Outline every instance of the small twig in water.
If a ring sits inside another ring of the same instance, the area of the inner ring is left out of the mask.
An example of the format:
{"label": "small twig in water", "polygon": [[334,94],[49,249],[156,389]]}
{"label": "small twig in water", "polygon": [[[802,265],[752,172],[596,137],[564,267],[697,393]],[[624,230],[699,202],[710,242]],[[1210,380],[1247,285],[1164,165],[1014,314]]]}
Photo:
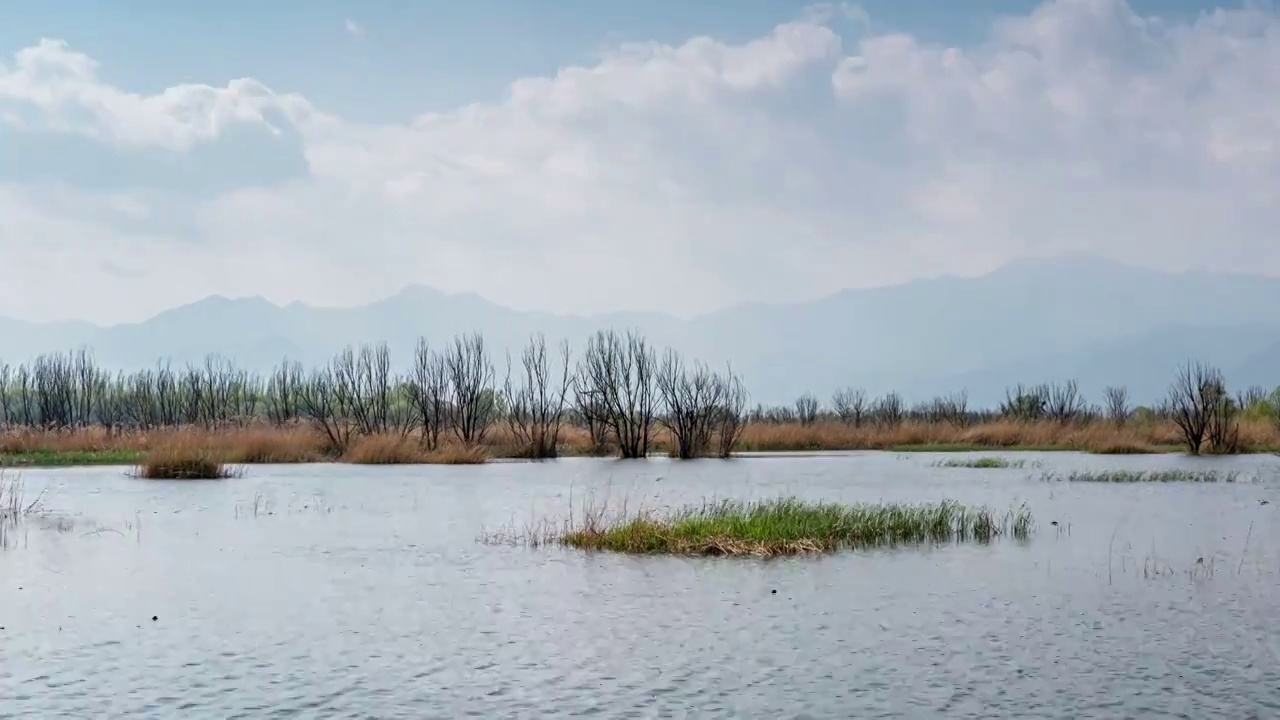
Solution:
{"label": "small twig in water", "polygon": [[1238,567],[1237,572],[1238,576],[1241,572],[1245,559],[1253,525],[1251,520],[1242,551],[1242,555]]}

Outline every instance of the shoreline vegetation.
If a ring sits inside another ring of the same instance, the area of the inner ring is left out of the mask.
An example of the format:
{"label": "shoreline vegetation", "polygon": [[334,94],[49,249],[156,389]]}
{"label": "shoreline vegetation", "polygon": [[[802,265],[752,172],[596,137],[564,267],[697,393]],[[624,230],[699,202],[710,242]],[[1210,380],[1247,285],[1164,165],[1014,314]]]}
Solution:
{"label": "shoreline vegetation", "polygon": [[750,502],[728,500],[685,506],[663,513],[622,511],[610,517],[603,509],[589,509],[557,528],[549,521],[533,527],[482,534],[480,542],[533,547],[556,544],[583,550],[641,554],[768,557],[828,553],[843,549],[862,549],[912,544],[977,542],[985,544],[1005,535],[1024,541],[1034,531],[1034,519],[1025,504],[1001,514],[984,507],[968,507],[952,501],[918,504],[845,504],[803,501],[796,498],[787,497]]}
{"label": "shoreline vegetation", "polygon": [[[719,371],[669,350],[660,353],[640,334],[602,331],[592,336],[576,355],[565,342],[552,354],[543,336],[534,334],[518,358],[504,357],[502,377],[481,334],[463,335],[437,349],[420,340],[407,368],[394,369],[387,344],[350,347],[315,369],[287,360],[263,376],[212,355],[202,364],[113,373],[97,365],[88,349],[44,355],[24,365],[0,364],[0,466],[135,465],[141,468],[207,461],[221,465],[318,462],[366,464],[477,464],[492,459],[546,459],[568,456],[727,458],[739,453],[863,450],[961,452],[970,451],[1065,450],[1107,454],[1280,452],[1280,393],[1253,388],[1231,395],[1219,370],[1191,361],[1180,367],[1165,399],[1154,407],[1132,407],[1124,388],[1108,387],[1100,404],[1088,403],[1073,381],[1010,387],[999,408],[971,409],[963,392],[908,406],[896,392],[874,398],[855,388],[840,389],[825,404],[809,393],[787,406],[749,408],[748,390],[730,365]],[[1017,465],[992,459],[990,467]]]}

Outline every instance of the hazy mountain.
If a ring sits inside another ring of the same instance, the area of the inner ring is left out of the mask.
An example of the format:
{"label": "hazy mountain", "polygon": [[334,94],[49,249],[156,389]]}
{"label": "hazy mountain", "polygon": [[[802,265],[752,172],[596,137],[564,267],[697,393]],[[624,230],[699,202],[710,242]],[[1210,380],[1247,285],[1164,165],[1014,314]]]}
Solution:
{"label": "hazy mountain", "polygon": [[211,298],[163,312],[141,323],[101,327],[83,323],[34,324],[0,318],[0,357],[15,363],[41,352],[90,345],[101,363],[118,368],[146,367],[165,357],[180,365],[216,351],[250,367],[266,369],[286,356],[311,364],[322,362],[346,344],[387,340],[400,362],[406,361],[419,335],[439,346],[460,332],[482,331],[501,369],[508,347],[516,355],[531,332],[543,331],[550,340],[569,339],[576,349],[597,328],[640,329],[658,346],[672,346],[716,364],[730,362],[746,379],[756,402],[789,402],[806,390],[826,399],[835,388],[853,384],[874,393],[896,388],[912,401],[945,391],[967,389],[974,403],[996,403],[1010,384],[1075,378],[1092,398],[1108,384],[1128,385],[1136,402],[1148,402],[1163,395],[1176,364],[1194,356],[1220,365],[1234,387],[1257,383],[1271,388],[1280,378],[1280,279],[1204,273],[1167,274],[1081,257],[1016,262],[979,278],[942,277],[882,288],[845,291],[811,303],[739,306],[686,321],[656,312],[584,317],[518,312],[471,294],[450,295],[416,285],[370,305],[350,308],[317,308],[297,303],[279,307],[261,298]]}
{"label": "hazy mountain", "polygon": [[1013,385],[1074,379],[1087,397],[1098,401],[1107,385],[1124,385],[1135,403],[1149,404],[1165,397],[1179,365],[1190,359],[1211,363],[1222,370],[1233,389],[1241,389],[1250,385],[1261,385],[1269,391],[1280,383],[1280,332],[1275,325],[1170,325],[1151,332],[1093,344],[1068,352],[1044,354],[1015,363],[1000,364],[977,371],[952,376],[921,390],[931,390],[934,394],[957,388],[969,388],[971,402],[983,406],[993,406],[1005,398],[1004,389]]}

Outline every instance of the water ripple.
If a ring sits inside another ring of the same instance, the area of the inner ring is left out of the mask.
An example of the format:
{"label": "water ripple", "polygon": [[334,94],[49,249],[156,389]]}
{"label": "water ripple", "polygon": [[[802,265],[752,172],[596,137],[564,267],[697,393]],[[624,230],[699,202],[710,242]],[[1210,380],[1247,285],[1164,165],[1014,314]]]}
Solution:
{"label": "water ripple", "polygon": [[[88,536],[31,529],[20,546],[0,553],[0,718],[109,716],[407,718],[576,716],[618,718],[1073,717],[1274,717],[1280,715],[1280,632],[1273,620],[1280,595],[1280,521],[1275,477],[1236,486],[1104,487],[1042,483],[1030,473],[939,470],[927,459],[868,454],[689,464],[580,461],[468,468],[464,481],[450,468],[262,467],[243,480],[194,485],[131,482],[110,469],[30,471],[28,487],[50,482],[58,510],[119,531]],[[638,558],[476,546],[477,529],[568,510],[570,496],[644,497],[663,505],[712,497],[761,497],[782,492],[853,501],[954,499],[1003,506],[1026,499],[1041,520],[1041,532],[1030,544],[850,552],[824,558],[771,561]],[[1042,457],[1047,469],[1177,462],[1168,458],[1096,458],[1057,454]],[[273,516],[244,511],[269,498]],[[1246,470],[1263,459],[1232,458]],[[311,511],[320,496],[327,511]]]}

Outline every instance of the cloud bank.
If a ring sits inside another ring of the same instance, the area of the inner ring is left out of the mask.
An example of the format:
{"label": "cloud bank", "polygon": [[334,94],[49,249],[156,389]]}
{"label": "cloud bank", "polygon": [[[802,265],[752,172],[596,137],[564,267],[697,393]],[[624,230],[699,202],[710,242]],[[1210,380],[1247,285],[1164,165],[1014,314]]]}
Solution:
{"label": "cloud bank", "polygon": [[675,47],[654,43],[619,46],[595,65],[514,81],[504,101],[420,116],[405,124],[361,124],[333,115],[301,96],[245,77],[220,85],[180,84],[150,96],[106,83],[93,59],[56,40],[41,40],[0,64],[0,246],[10,273],[0,288],[0,315],[34,319],[77,317],[109,322],[132,319],[213,293],[337,305],[369,301],[410,282],[470,292],[519,308],[582,313],[652,308],[687,315],[738,302],[790,300],[928,275],[979,273],[1023,255],[1083,252],[1165,269],[1200,267],[1280,274],[1280,202],[1280,14],[1262,9],[1219,11],[1182,21],[1139,16],[1121,0],[1059,0],[993,24],[978,45],[935,46],[906,34],[841,35],[816,11],[741,45],[700,36]]}

